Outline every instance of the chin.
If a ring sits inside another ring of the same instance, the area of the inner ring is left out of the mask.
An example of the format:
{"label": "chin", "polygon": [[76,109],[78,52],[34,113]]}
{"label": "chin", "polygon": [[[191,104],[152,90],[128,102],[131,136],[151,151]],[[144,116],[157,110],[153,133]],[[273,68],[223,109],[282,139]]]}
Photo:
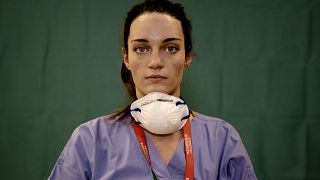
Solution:
{"label": "chin", "polygon": [[146,95],[152,92],[159,92],[164,93],[170,95],[174,95],[176,91],[177,90],[173,90],[165,88],[159,88],[161,87],[157,88],[152,88],[147,91],[145,92],[147,92]]}
{"label": "chin", "polygon": [[144,94],[148,94],[152,92],[159,92],[167,94],[171,95],[169,94],[171,94],[169,90],[165,88],[152,88],[148,89],[146,92],[145,90],[146,93]]}

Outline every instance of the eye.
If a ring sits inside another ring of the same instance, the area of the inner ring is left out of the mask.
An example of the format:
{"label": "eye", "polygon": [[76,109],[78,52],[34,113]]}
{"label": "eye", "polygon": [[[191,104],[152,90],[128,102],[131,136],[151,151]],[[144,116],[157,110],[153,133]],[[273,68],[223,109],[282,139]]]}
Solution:
{"label": "eye", "polygon": [[145,53],[149,50],[145,47],[136,47],[135,49],[134,47],[134,52],[139,53],[140,54]]}
{"label": "eye", "polygon": [[173,45],[170,45],[166,47],[165,50],[166,51],[169,53],[173,54],[179,51],[179,48]]}

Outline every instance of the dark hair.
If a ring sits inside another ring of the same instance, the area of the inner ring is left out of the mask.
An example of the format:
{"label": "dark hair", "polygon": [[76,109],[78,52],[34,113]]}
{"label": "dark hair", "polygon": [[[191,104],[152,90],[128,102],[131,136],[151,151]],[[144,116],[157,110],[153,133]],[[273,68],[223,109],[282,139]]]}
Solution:
{"label": "dark hair", "polygon": [[[125,49],[126,53],[128,53],[128,39],[130,32],[130,27],[133,21],[139,16],[147,12],[154,12],[167,14],[175,18],[180,21],[182,26],[184,37],[185,52],[186,56],[192,53],[192,40],[191,33],[192,27],[191,22],[186,16],[186,14],[182,5],[178,3],[173,3],[167,0],[146,0],[139,4],[135,5],[127,12],[127,16],[125,20],[124,26],[122,47]],[[131,72],[128,70],[123,61],[121,69],[121,77],[128,95],[134,100],[137,100],[135,86],[132,76]],[[113,117],[121,116],[118,118],[121,119],[128,114],[130,109],[130,105],[125,108],[114,114]]]}

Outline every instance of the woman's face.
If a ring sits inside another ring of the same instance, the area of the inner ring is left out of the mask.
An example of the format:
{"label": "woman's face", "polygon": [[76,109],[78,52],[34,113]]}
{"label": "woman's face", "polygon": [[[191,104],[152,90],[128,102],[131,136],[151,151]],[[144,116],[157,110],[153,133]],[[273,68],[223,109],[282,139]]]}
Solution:
{"label": "woman's face", "polygon": [[178,97],[180,96],[180,84],[182,80],[183,72],[184,67],[191,62],[191,55],[185,56],[184,35],[180,21],[169,15],[161,13],[144,13],[136,18],[132,23],[130,29],[130,33],[128,39],[128,52],[126,52],[124,48],[122,52],[124,62],[127,68],[131,71],[136,90],[136,94],[137,98],[141,98],[149,93],[154,91],[166,93]]}

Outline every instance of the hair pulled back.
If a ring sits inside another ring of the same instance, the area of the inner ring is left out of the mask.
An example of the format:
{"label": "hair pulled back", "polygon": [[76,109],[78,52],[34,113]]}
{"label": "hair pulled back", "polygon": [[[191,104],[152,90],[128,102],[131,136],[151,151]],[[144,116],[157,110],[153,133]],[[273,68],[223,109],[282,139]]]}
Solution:
{"label": "hair pulled back", "polygon": [[[173,3],[167,0],[146,0],[139,4],[134,5],[128,12],[125,20],[124,25],[122,44],[122,48],[124,48],[125,52],[128,53],[128,38],[130,34],[130,28],[133,21],[139,16],[145,13],[152,13],[154,12],[159,13],[163,13],[169,15],[173,17],[181,22],[184,38],[185,52],[186,56],[191,54],[193,46],[192,45],[192,41],[191,32],[192,28],[191,21],[187,17],[184,8],[181,4],[177,3]],[[135,86],[132,76],[131,72],[128,70],[123,61],[121,69],[121,77],[128,95],[134,100],[137,100]],[[120,115],[122,117],[128,114],[129,112],[130,105],[125,108],[114,115],[115,116]]]}

